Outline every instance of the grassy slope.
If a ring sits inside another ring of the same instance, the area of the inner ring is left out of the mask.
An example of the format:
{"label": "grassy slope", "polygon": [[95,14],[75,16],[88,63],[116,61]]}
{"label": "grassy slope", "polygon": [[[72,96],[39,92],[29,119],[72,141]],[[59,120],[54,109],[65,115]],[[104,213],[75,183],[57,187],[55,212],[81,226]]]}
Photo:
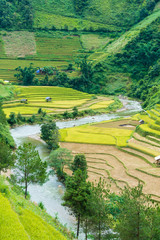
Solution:
{"label": "grassy slope", "polygon": [[122,0],[124,1],[114,0],[90,0],[87,8],[85,11],[84,16],[89,19],[96,21],[105,23],[118,26],[129,26],[134,24],[136,19],[137,17],[138,19],[138,11],[141,4],[134,1]]}
{"label": "grassy slope", "polygon": [[32,0],[32,5],[34,8],[35,9],[39,11],[44,11],[50,13],[52,13],[64,16],[75,16],[73,1],[71,0],[39,0]]}
{"label": "grassy slope", "polygon": [[133,27],[119,38],[110,44],[106,46],[101,47],[100,51],[97,51],[90,56],[89,59],[94,61],[94,64],[96,64],[100,62],[105,61],[108,56],[113,55],[119,52],[130,42],[139,35],[142,30],[143,30],[153,22],[160,17],[160,10],[157,10],[157,11],[153,13],[142,21]]}
{"label": "grassy slope", "polygon": [[[103,28],[112,28],[112,26],[117,27],[129,27],[133,25],[138,21],[140,14],[140,9],[145,6],[145,0],[143,0],[139,3],[136,1],[131,1],[125,0],[121,1],[117,0],[88,0],[88,5],[84,10],[82,16],[79,16],[75,11],[74,5],[74,1],[68,0],[47,0],[49,1],[42,0],[38,1],[36,0],[32,0],[32,4],[35,11],[35,17],[34,26],[37,27],[42,27],[42,28],[46,27],[50,28],[54,25],[59,29],[64,27],[65,23],[68,25],[69,29],[73,29],[75,27],[79,29],[87,28],[88,30],[91,24],[93,28],[96,28],[96,23],[104,23]],[[88,21],[88,26],[83,23],[86,19],[90,20],[91,22]],[[66,16],[64,17],[62,20],[62,16]],[[67,19],[66,17],[71,17]]]}
{"label": "grassy slope", "polygon": [[[25,200],[18,189],[14,187],[12,187],[6,182],[5,178],[0,177],[0,215],[1,216],[0,221],[1,225],[0,230],[0,239],[7,240],[15,240],[19,239],[24,240],[30,239],[34,240],[38,239],[43,240],[51,239],[52,240],[58,240],[56,239],[62,240],[73,239],[69,235],[65,237],[62,233],[64,230],[64,234],[66,234],[65,228],[60,225],[57,221],[50,216],[43,210],[36,206],[32,202]],[[5,192],[3,195],[1,192]],[[12,190],[15,189],[16,191]]]}

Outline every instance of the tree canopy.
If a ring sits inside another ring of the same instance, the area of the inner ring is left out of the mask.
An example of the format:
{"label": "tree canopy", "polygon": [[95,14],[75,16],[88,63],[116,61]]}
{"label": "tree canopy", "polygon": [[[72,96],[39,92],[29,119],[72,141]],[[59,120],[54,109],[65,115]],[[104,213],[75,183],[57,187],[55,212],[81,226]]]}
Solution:
{"label": "tree canopy", "polygon": [[21,184],[24,184],[25,192],[25,198],[27,195],[28,189],[28,185],[32,183],[36,183],[43,184],[47,179],[47,164],[46,162],[42,162],[39,156],[38,151],[36,151],[35,147],[30,143],[24,143],[23,146],[19,146],[16,153],[17,159],[15,166],[15,172],[14,170],[15,175],[17,178],[17,182]]}
{"label": "tree canopy", "polygon": [[58,127],[57,127],[55,122],[50,122],[48,123],[44,123],[41,127],[41,137],[48,145],[49,149],[56,149],[59,147],[59,143],[58,145],[60,135],[59,134]]}

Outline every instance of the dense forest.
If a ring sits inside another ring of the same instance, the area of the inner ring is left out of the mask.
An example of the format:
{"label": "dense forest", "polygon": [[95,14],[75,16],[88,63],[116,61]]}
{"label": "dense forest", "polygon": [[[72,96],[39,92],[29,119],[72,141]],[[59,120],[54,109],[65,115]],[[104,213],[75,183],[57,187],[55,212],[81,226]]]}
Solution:
{"label": "dense forest", "polygon": [[15,30],[22,29],[31,29],[33,24],[33,11],[32,7],[31,2],[30,0],[20,0],[22,1],[16,0],[0,0],[0,7],[1,5],[0,12],[0,28],[11,29],[17,29]]}

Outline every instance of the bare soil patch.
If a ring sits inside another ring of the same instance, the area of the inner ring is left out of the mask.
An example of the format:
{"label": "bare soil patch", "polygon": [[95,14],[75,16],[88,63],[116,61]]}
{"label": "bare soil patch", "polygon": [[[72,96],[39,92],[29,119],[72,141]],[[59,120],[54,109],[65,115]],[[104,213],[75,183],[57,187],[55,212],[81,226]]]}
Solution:
{"label": "bare soil patch", "polygon": [[134,143],[142,146],[156,151],[160,151],[160,147],[158,147],[154,146],[149,143],[145,143],[141,141],[137,141],[136,139],[132,138],[128,141],[131,143]]}
{"label": "bare soil patch", "polygon": [[127,148],[122,148],[127,151],[138,155],[143,157],[149,161],[151,163],[152,163],[156,160],[153,159],[155,158],[144,153],[138,151],[130,148],[129,147]]}
{"label": "bare soil patch", "polygon": [[140,135],[136,132],[134,134],[135,138],[137,138],[139,140],[146,141],[147,143],[153,145],[151,144],[156,145],[157,145],[158,148],[158,144],[160,148],[160,146],[157,142],[156,144],[155,142],[148,139]]}
{"label": "bare soil patch", "polygon": [[10,32],[6,33],[6,36],[3,36],[4,46],[6,54],[9,57],[24,57],[30,55],[35,55],[36,53],[36,44],[35,40],[34,33],[23,31],[13,31],[15,32]]}
{"label": "bare soil patch", "polygon": [[[111,184],[111,190],[117,193],[125,186],[128,185],[132,187],[136,186],[138,183],[138,179],[145,183],[144,186],[144,193],[160,196],[160,190],[158,182],[159,182],[159,178],[149,175],[150,174],[160,175],[160,168],[155,168],[153,167],[142,159],[137,156],[134,156],[128,153],[123,152],[114,146],[113,146],[86,144],[73,143],[61,142],[61,146],[70,149],[74,154],[81,153],[85,153],[88,165],[88,169],[89,181],[97,181],[101,177],[106,179],[107,183]],[[153,158],[145,154],[137,152],[138,151],[133,150],[133,152],[138,154],[144,157],[151,162],[153,162]],[[143,169],[146,173],[141,172],[136,169]],[[128,151],[132,150],[132,149],[124,148]],[[107,161],[105,165],[103,161]],[[107,163],[110,165],[108,167]],[[108,171],[110,176],[108,176]],[[116,180],[116,182],[113,181]]]}

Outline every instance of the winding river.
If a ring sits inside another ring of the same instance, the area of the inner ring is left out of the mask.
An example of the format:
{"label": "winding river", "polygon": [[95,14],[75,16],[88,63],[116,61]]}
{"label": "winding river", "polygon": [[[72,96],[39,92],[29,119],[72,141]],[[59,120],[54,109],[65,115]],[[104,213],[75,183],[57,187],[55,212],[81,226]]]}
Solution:
{"label": "winding river", "polygon": [[[28,189],[31,196],[31,200],[38,203],[42,201],[48,213],[54,217],[57,216],[59,220],[63,225],[67,225],[68,229],[76,230],[76,222],[74,217],[70,214],[69,209],[62,206],[62,197],[64,193],[65,188],[58,180],[56,175],[52,175],[46,183],[41,186],[37,184],[30,185]],[[134,113],[142,110],[141,106],[139,102],[126,99],[120,99],[123,104],[123,108],[115,113],[113,114],[105,114],[85,117],[80,119],[68,121],[59,121],[56,123],[59,128],[65,128],[82,125],[88,123],[100,122],[106,120],[118,118],[121,116],[129,116]],[[13,137],[17,146],[22,144],[24,142],[30,142],[35,145],[39,153],[41,158],[45,160],[49,154],[48,150],[45,144],[41,140],[36,139],[36,135],[40,133],[40,125],[24,125],[26,126],[17,127],[11,130],[11,134]],[[84,239],[83,234],[81,232],[79,239]]]}

